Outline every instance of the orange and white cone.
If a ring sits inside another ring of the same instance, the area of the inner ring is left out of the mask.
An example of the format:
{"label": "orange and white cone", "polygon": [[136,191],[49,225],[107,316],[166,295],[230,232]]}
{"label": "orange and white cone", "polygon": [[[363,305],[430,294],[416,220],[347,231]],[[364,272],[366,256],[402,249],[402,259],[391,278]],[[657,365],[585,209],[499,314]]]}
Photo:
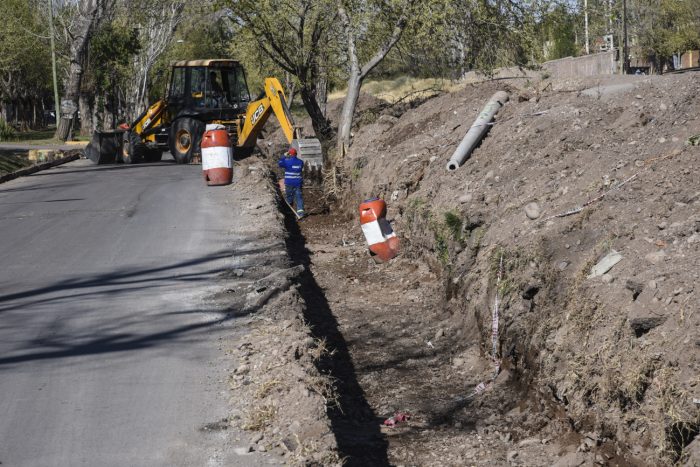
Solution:
{"label": "orange and white cone", "polygon": [[202,167],[205,180],[209,186],[214,186],[227,185],[231,183],[233,175],[232,161],[232,149],[228,133],[223,125],[215,124],[208,124],[202,140],[201,148],[202,150]]}
{"label": "orange and white cone", "polygon": [[399,240],[386,219],[386,204],[382,199],[374,198],[365,201],[359,206],[361,226],[372,256],[375,261],[379,263],[388,261],[396,256],[399,251]]}

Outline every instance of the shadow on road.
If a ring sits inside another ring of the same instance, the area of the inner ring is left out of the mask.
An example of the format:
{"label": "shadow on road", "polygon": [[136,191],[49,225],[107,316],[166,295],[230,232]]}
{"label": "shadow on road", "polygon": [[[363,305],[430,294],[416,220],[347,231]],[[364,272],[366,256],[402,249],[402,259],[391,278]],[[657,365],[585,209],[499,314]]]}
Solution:
{"label": "shadow on road", "polygon": [[[0,367],[32,361],[131,351],[163,345],[183,344],[194,337],[226,322],[257,311],[249,310],[244,314],[217,300],[216,293],[204,298],[205,303],[193,309],[165,309],[152,312],[133,309],[112,318],[108,315],[99,318],[99,326],[94,329],[73,329],[72,319],[81,313],[104,313],[98,306],[111,303],[123,297],[133,298],[134,292],[145,291],[150,295],[159,295],[178,290],[181,286],[195,284],[224,285],[230,265],[211,264],[234,255],[248,258],[245,264],[237,264],[239,268],[254,268],[260,258],[268,249],[256,238],[248,238],[235,248],[218,251],[202,257],[174,262],[170,264],[143,268],[128,268],[102,273],[91,277],[75,276],[41,287],[0,295],[0,312],[19,311],[13,315],[0,321],[0,329],[7,337],[27,323],[27,313],[63,313],[69,319],[53,323],[51,331],[43,331],[40,336],[11,351],[17,355],[0,355]],[[211,319],[167,327],[167,318],[178,315],[194,315],[210,313]],[[165,322],[158,332],[138,332],[138,327],[150,320],[161,320]],[[137,331],[126,332],[129,328]]]}
{"label": "shadow on road", "polygon": [[[160,282],[168,283],[207,280],[214,274],[222,272],[226,268],[219,268],[193,273],[175,273],[175,271],[211,262],[230,256],[230,251],[220,251],[203,257],[176,262],[171,264],[148,268],[136,269],[130,268],[107,272],[92,277],[76,276],[58,281],[50,285],[33,289],[2,295],[0,297],[0,312],[8,309],[1,304],[27,298],[32,298],[51,294],[55,292],[60,292],[61,296],[48,298],[46,300],[58,300],[65,298],[81,297],[104,294],[105,290],[99,289],[106,287],[121,287],[136,284],[149,284],[153,286]],[[35,302],[16,304],[23,307],[41,302],[36,300]],[[100,290],[91,290],[82,294],[78,292],[84,289],[96,289]],[[114,290],[119,293],[119,288]],[[169,273],[159,275],[159,273]]]}
{"label": "shadow on road", "polygon": [[[153,347],[160,343],[172,344],[174,339],[186,335],[190,335],[194,332],[219,325],[232,318],[226,316],[216,320],[175,327],[166,331],[149,334],[111,334],[92,338],[83,343],[74,344],[74,338],[63,340],[45,340],[39,344],[47,350],[38,351],[14,356],[0,357],[0,367],[8,365],[32,361],[63,358],[138,350]],[[182,339],[177,343],[182,344]]]}

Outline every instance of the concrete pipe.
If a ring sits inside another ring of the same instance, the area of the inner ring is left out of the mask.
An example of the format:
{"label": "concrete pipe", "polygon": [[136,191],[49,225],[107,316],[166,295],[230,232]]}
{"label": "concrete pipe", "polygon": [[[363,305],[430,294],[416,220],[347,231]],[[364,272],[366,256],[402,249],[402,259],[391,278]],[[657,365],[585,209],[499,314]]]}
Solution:
{"label": "concrete pipe", "polygon": [[447,171],[453,171],[460,167],[466,160],[479,142],[487,132],[495,115],[509,99],[508,93],[504,91],[499,91],[493,95],[472,125],[452,155],[447,165]]}

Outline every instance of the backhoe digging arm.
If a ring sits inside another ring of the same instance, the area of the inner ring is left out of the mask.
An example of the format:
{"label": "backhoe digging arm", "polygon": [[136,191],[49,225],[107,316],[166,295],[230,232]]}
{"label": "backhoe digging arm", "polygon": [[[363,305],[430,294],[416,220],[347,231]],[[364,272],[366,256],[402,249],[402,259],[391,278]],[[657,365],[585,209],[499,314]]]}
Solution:
{"label": "backhoe digging arm", "polygon": [[295,131],[293,118],[286,104],[286,98],[282,86],[276,78],[265,78],[265,97],[259,100],[250,103],[247,108],[245,120],[238,141],[238,146],[243,147],[249,147],[254,145],[258,134],[264,126],[272,111],[276,116],[282,128],[288,142],[291,143],[295,138]]}
{"label": "backhoe digging arm", "polygon": [[296,148],[299,156],[307,165],[311,169],[320,170],[323,164],[322,148],[319,140],[315,138],[303,138],[300,129],[295,127],[293,118],[287,104],[283,89],[277,78],[265,78],[265,97],[259,100],[250,103],[247,108],[244,122],[239,134],[237,147],[251,147],[255,145],[258,135],[263,128],[271,113],[274,113],[278,120],[288,142],[292,147]]}

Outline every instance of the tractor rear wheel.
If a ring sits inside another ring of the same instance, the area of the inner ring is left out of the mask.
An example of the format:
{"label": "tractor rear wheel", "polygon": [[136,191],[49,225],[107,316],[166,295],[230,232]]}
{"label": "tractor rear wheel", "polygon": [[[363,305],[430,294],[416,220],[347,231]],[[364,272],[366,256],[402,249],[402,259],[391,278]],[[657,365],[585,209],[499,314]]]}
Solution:
{"label": "tractor rear wheel", "polygon": [[121,157],[122,162],[126,164],[132,164],[140,162],[143,158],[146,148],[141,141],[139,136],[131,131],[126,131],[123,136],[123,141]]}
{"label": "tractor rear wheel", "polygon": [[172,156],[178,164],[186,164],[190,162],[194,154],[200,152],[201,142],[204,130],[204,124],[197,120],[189,118],[180,118],[172,124],[169,137],[169,145]]}

